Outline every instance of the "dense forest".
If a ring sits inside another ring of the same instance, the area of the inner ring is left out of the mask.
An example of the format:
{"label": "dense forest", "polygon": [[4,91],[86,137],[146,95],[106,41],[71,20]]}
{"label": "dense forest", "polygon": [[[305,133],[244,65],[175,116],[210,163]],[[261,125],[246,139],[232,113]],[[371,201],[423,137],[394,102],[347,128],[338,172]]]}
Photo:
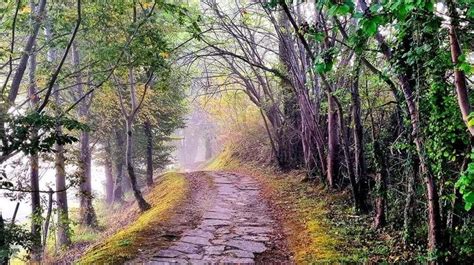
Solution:
{"label": "dense forest", "polygon": [[[53,264],[120,264],[131,261],[192,263],[196,260],[207,262],[251,263],[256,262],[310,263],[317,262],[402,262],[471,264],[474,260],[474,152],[472,148],[474,117],[471,107],[474,84],[474,2],[470,0],[409,0],[223,1],[212,0],[190,1],[169,0],[76,1],[17,0],[0,2],[0,86],[1,149],[0,162],[0,255],[2,264],[22,262]],[[323,221],[325,228],[301,236],[320,245],[299,248],[288,231],[309,232]],[[299,211],[309,216],[304,222],[293,215]],[[334,246],[330,254],[324,254],[324,244]],[[331,232],[338,241],[330,241]]]}

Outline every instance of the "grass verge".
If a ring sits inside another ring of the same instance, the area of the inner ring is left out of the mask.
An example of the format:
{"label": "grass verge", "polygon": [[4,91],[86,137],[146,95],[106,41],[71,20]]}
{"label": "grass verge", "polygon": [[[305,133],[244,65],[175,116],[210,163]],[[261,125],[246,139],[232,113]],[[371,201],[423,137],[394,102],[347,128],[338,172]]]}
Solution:
{"label": "grass verge", "polygon": [[169,219],[171,215],[170,211],[176,207],[184,200],[189,189],[188,185],[183,174],[171,172],[163,175],[159,182],[147,193],[146,198],[148,202],[152,205],[151,209],[143,213],[134,221],[116,233],[107,238],[101,243],[89,249],[85,253],[77,262],[77,264],[114,264],[123,262],[134,258],[145,245],[149,244],[149,236],[154,230],[159,229],[161,225]]}

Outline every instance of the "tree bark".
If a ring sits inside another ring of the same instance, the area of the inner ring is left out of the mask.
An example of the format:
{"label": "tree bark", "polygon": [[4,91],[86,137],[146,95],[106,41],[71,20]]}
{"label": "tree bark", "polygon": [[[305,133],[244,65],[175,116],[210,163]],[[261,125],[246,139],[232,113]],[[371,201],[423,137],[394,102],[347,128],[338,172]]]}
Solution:
{"label": "tree bark", "polygon": [[375,124],[372,111],[372,106],[369,105],[370,110],[371,130],[372,141],[373,149],[373,155],[375,163],[376,174],[375,179],[376,183],[375,194],[376,192],[375,212],[375,216],[373,226],[374,229],[378,229],[383,227],[387,224],[386,215],[386,195],[387,183],[386,185],[387,177],[386,163],[385,160],[384,153],[381,149],[379,141],[376,135]]}
{"label": "tree bark", "polygon": [[404,230],[403,237],[405,246],[406,245],[412,242],[414,229],[413,228],[413,219],[415,211],[416,202],[415,198],[416,194],[415,192],[416,182],[416,170],[417,166],[414,160],[410,151],[409,150],[407,157],[408,169],[406,173],[407,182],[407,186],[406,191],[407,195],[405,200],[404,215]]}
{"label": "tree bark", "polygon": [[123,193],[122,184],[123,176],[124,158],[123,154],[125,150],[123,150],[123,145],[124,147],[125,143],[122,130],[116,130],[115,133],[115,138],[118,151],[116,156],[114,160],[115,164],[116,174],[115,185],[114,183],[113,199],[114,203],[121,203],[123,200]]}
{"label": "tree bark", "polygon": [[38,156],[39,155],[35,154],[30,156],[30,175],[31,197],[31,206],[32,214],[31,227],[31,231],[33,239],[33,245],[31,251],[31,261],[39,263],[42,259],[41,255],[42,249],[41,230],[42,222],[42,211],[40,197],[39,188],[39,176],[38,172],[39,166],[39,161]]}
{"label": "tree bark", "polygon": [[329,187],[334,188],[336,179],[337,171],[337,162],[338,144],[337,121],[336,104],[334,100],[332,95],[328,92],[328,142],[327,165],[327,180]]}
{"label": "tree bark", "polygon": [[150,186],[149,187],[153,185],[153,138],[151,124],[149,120],[146,120],[144,124],[144,129],[146,137],[146,178],[147,186]]}
{"label": "tree bark", "polygon": [[[59,248],[64,247],[70,244],[69,227],[68,207],[66,185],[65,158],[65,153],[64,146],[56,143],[55,148],[55,168],[56,172],[55,179],[57,192],[56,193],[57,217],[57,244]],[[54,88],[54,98],[56,106],[58,106],[56,113],[57,117],[62,114],[59,108],[61,102],[59,86],[55,83]],[[52,36],[53,32],[51,26],[51,22],[47,18],[45,28],[45,35],[48,42],[52,41]],[[54,62],[56,56],[56,52],[54,48],[49,48],[47,55],[47,61],[50,63]],[[56,125],[56,131],[60,136],[62,133],[62,125]]]}
{"label": "tree bark", "polygon": [[352,162],[350,153],[349,148],[350,145],[349,140],[349,129],[344,122],[344,118],[341,104],[339,102],[337,99],[333,99],[337,106],[337,111],[339,120],[339,124],[342,142],[342,147],[347,168],[347,172],[351,185],[354,204],[356,211],[359,211],[360,203],[360,197],[358,193],[358,190],[354,172],[354,166]]}
{"label": "tree bark", "polygon": [[110,143],[107,139],[107,142],[105,148],[105,155],[104,168],[106,181],[105,184],[106,199],[106,203],[110,204],[113,203],[113,196],[114,182],[112,170],[112,152],[110,144]]}
{"label": "tree bark", "polygon": [[[82,131],[80,134],[80,170],[81,182],[79,190],[80,204],[80,219],[79,221],[82,225],[94,227],[97,225],[96,214],[92,202],[93,199],[91,181],[91,163],[90,136],[88,131]],[[75,43],[73,43],[71,48],[72,50],[72,62],[76,72],[76,93],[79,97],[79,98],[83,96],[82,75],[80,68],[80,54]],[[78,112],[80,121],[86,122],[89,118],[89,106],[88,101],[84,99],[80,103]]]}
{"label": "tree bark", "polygon": [[459,24],[458,20],[458,16],[455,4],[450,0],[447,1],[448,8],[448,12],[451,19],[449,26],[449,38],[451,55],[451,59],[454,66],[454,78],[456,90],[458,104],[464,121],[472,137],[474,136],[474,127],[469,125],[469,115],[471,112],[471,108],[469,100],[468,91],[465,73],[456,66],[459,64],[459,58],[462,54],[462,52],[458,39],[456,32]]}
{"label": "tree bark", "polygon": [[141,211],[146,211],[151,207],[144,199],[138,186],[136,176],[134,170],[132,154],[133,150],[132,127],[132,121],[129,117],[126,121],[127,136],[126,139],[126,165],[132,188],[135,198],[138,204]]}
{"label": "tree bark", "polygon": [[[125,163],[130,181],[131,187],[133,191],[134,196],[138,204],[141,211],[145,211],[152,207],[145,201],[142,195],[139,186],[138,188],[137,178],[134,171],[133,158],[133,123],[136,115],[140,107],[137,102],[136,93],[134,72],[131,66],[128,69],[128,74],[130,91],[131,110],[128,114],[125,108],[120,94],[119,94],[121,109],[125,119],[126,133],[126,144]],[[146,83],[145,89],[147,85]]]}
{"label": "tree bark", "polygon": [[80,196],[80,221],[79,221],[82,225],[95,227],[97,224],[96,217],[92,202],[93,197],[92,193],[91,178],[91,164],[90,141],[90,137],[88,132],[82,131],[80,137],[80,167],[81,173]]}
{"label": "tree bark", "polygon": [[354,160],[355,168],[354,172],[356,184],[355,188],[357,189],[357,193],[358,199],[356,202],[356,208],[363,214],[369,211],[367,203],[368,187],[368,183],[366,173],[366,166],[364,156],[363,131],[362,121],[361,114],[361,105],[359,93],[359,83],[360,65],[357,65],[355,73],[353,77],[351,96],[352,106],[352,116],[354,127],[353,133],[354,143]]}
{"label": "tree bark", "polygon": [[[31,205],[32,206],[31,211],[32,215],[31,220],[31,231],[33,238],[33,245],[31,251],[31,260],[34,262],[40,262],[42,258],[42,242],[41,237],[42,215],[39,181],[39,157],[37,152],[30,155],[30,171]],[[36,80],[36,68],[37,66],[35,48],[35,39],[33,39],[33,45],[31,49],[31,53],[27,60],[29,60],[29,75],[28,94],[30,110],[34,110],[39,100],[37,93]],[[37,141],[38,133],[38,129],[34,126],[31,128],[32,134],[31,142]],[[34,1],[30,1],[30,6],[33,13],[35,12],[35,6]],[[35,23],[32,18],[31,24],[36,25],[40,23]]]}
{"label": "tree bark", "polygon": [[46,243],[47,241],[50,223],[51,216],[52,212],[53,202],[53,197],[54,191],[50,188],[49,187],[48,196],[48,205],[45,219],[43,231],[43,242],[44,242],[42,251],[43,255],[46,247]]}
{"label": "tree bark", "polygon": [[[204,142],[205,140],[205,160],[207,161],[211,159],[212,157],[212,145],[209,133],[208,131],[204,136],[205,137]],[[270,135],[269,137],[271,137]]]}
{"label": "tree bark", "polygon": [[27,66],[28,60],[34,50],[34,48],[39,31],[41,23],[45,10],[46,4],[46,0],[40,0],[37,10],[33,2],[31,12],[32,16],[34,16],[40,20],[32,19],[32,20],[37,21],[32,24],[33,28],[27,39],[25,46],[16,71],[13,77],[11,86],[10,91],[8,97],[10,104],[14,104],[14,102],[18,94],[22,79],[24,75]]}
{"label": "tree bark", "polygon": [[5,225],[5,223],[1,211],[0,214],[0,251],[6,256],[0,257],[0,264],[4,265],[8,265],[9,258],[10,254],[10,246],[8,242],[7,241],[5,230],[6,230]]}
{"label": "tree bark", "polygon": [[66,181],[65,162],[64,149],[63,145],[56,145],[55,163],[56,173],[56,188],[58,191],[56,192],[57,216],[58,220],[57,221],[58,226],[57,229],[57,243],[59,247],[63,247],[68,245],[72,242],[70,241],[69,228],[68,204],[66,186]]}

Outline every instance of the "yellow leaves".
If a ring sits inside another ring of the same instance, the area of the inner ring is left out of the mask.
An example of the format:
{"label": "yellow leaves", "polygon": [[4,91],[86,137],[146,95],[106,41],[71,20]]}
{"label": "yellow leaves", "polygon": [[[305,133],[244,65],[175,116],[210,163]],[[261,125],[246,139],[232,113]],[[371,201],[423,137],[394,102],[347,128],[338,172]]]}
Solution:
{"label": "yellow leaves", "polygon": [[162,58],[166,59],[169,58],[169,53],[167,52],[160,52],[160,54],[159,54]]}
{"label": "yellow leaves", "polygon": [[142,3],[142,5],[144,9],[148,9],[152,7],[153,7],[154,3],[152,1],[148,2]]}
{"label": "yellow leaves", "polygon": [[28,5],[26,5],[19,10],[19,14],[27,14],[31,13],[31,7]]}

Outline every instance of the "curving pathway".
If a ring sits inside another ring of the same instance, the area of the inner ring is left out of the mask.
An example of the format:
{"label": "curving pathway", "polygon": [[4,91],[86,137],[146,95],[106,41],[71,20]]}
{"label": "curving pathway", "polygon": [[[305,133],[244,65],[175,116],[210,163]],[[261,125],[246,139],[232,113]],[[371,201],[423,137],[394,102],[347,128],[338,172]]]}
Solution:
{"label": "curving pathway", "polygon": [[225,172],[210,173],[216,189],[216,193],[211,199],[199,225],[195,228],[185,231],[180,239],[176,241],[169,247],[158,252],[147,264],[194,263],[253,263],[259,255],[274,248],[274,221],[271,217],[269,210],[259,195],[259,188],[256,182],[249,177]]}

